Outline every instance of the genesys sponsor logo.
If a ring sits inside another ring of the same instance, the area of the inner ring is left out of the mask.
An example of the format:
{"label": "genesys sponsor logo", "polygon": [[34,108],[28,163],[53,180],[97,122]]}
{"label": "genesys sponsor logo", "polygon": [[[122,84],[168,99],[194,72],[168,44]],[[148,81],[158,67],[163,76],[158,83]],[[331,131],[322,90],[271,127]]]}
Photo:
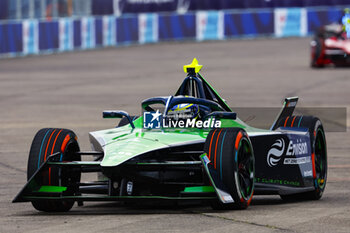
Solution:
{"label": "genesys sponsor logo", "polygon": [[[303,141],[300,139],[294,142],[293,140],[289,140],[288,145],[287,147],[286,144],[285,139],[281,138],[275,141],[271,146],[267,154],[267,162],[268,166],[272,167],[277,165],[282,158],[282,156],[293,156],[308,155],[308,147],[307,142]],[[309,157],[300,157],[296,158],[284,158],[283,163],[284,164],[288,165],[297,164],[302,164],[311,162],[311,158]]]}
{"label": "genesys sponsor logo", "polygon": [[158,109],[156,112],[144,112],[143,117],[143,128],[148,129],[172,128],[220,128],[221,126],[221,121],[215,119],[209,119],[203,120],[196,118],[167,117],[163,117],[161,113],[160,113]]}

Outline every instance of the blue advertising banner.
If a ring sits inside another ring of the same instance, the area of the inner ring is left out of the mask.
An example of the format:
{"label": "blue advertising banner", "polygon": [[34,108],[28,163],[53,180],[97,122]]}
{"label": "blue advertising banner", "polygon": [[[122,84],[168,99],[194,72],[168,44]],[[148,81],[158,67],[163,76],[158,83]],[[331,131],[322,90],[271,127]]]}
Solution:
{"label": "blue advertising banner", "polygon": [[23,52],[25,55],[30,54],[36,54],[39,52],[38,43],[39,42],[38,37],[38,20],[26,20],[22,22],[23,26]]}
{"label": "blue advertising banner", "polygon": [[223,17],[224,15],[222,11],[201,11],[196,13],[196,32],[197,40],[214,40],[223,39],[224,35],[224,22]]}
{"label": "blue advertising banner", "polygon": [[39,22],[39,50],[45,50],[58,49],[59,47],[59,26],[58,22],[54,21],[52,22]]}
{"label": "blue advertising banner", "polygon": [[22,52],[23,45],[22,36],[22,24],[16,23],[12,23],[10,24],[0,24],[0,53],[15,53]]}
{"label": "blue advertising banner", "polygon": [[91,49],[95,48],[96,44],[95,43],[96,34],[95,36],[95,18],[91,17],[86,17],[81,19],[81,29],[82,45],[82,49]]}
{"label": "blue advertising banner", "polygon": [[116,20],[114,16],[103,16],[103,45],[106,46],[112,46],[116,45],[116,25],[115,27]]}
{"label": "blue advertising banner", "polygon": [[252,13],[225,13],[224,18],[224,26],[225,24],[224,35],[227,37],[231,37],[240,36],[244,35],[251,36],[262,34],[270,34],[274,33],[274,16],[272,12],[256,12]]}
{"label": "blue advertising banner", "polygon": [[117,18],[116,23],[118,24],[116,25],[117,31],[117,43],[130,44],[128,43],[138,42],[139,38],[138,31],[139,31],[138,26],[138,17],[126,17],[124,18]]}
{"label": "blue advertising banner", "polygon": [[81,28],[81,21],[79,20],[74,20],[73,23],[73,47],[76,48],[80,48],[82,45]]}
{"label": "blue advertising banner", "polygon": [[139,14],[139,43],[143,44],[144,43],[151,43],[158,42],[158,15],[149,13],[150,14]]}
{"label": "blue advertising banner", "polygon": [[60,18],[59,21],[59,50],[62,51],[71,51],[73,48],[73,28],[72,23],[73,23],[72,19],[68,18]]}
{"label": "blue advertising banner", "polygon": [[275,34],[277,37],[292,36],[305,36],[307,33],[307,12],[305,8],[280,8],[274,10],[275,26]]}
{"label": "blue advertising banner", "polygon": [[313,32],[317,30],[320,27],[327,24],[336,23],[340,23],[342,18],[343,14],[342,10],[333,8],[334,9],[324,10],[308,10],[307,16],[308,18],[308,33]]}
{"label": "blue advertising banner", "polygon": [[176,39],[178,40],[194,38],[196,37],[196,16],[193,14],[187,14],[183,15],[167,15],[159,16],[159,39],[162,40],[171,40]]}
{"label": "blue advertising banner", "polygon": [[95,21],[95,41],[96,45],[100,45],[99,46],[103,45],[103,22],[102,18],[96,18]]}

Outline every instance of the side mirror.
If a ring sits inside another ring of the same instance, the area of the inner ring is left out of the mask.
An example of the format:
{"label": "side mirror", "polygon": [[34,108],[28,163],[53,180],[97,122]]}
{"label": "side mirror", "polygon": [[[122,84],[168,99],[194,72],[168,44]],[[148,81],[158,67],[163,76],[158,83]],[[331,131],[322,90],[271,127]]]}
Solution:
{"label": "side mirror", "polygon": [[227,112],[215,111],[217,112],[213,112],[205,116],[205,119],[212,117],[219,118],[227,119],[231,119],[233,120],[237,119],[237,113],[233,112]]}
{"label": "side mirror", "polygon": [[130,116],[127,112],[123,111],[115,110],[106,110],[104,111],[103,112],[103,118],[121,118],[126,117],[128,120],[132,128],[136,128],[135,127]]}

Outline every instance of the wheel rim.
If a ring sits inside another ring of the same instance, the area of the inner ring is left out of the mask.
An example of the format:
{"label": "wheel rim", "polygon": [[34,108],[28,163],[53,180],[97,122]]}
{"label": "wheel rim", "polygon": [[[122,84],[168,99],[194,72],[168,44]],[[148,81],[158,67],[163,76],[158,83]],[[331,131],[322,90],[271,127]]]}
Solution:
{"label": "wheel rim", "polygon": [[254,186],[254,159],[251,147],[249,141],[245,138],[243,138],[240,143],[240,146],[238,150],[237,163],[237,167],[238,181],[241,195],[245,200],[249,199],[253,192]]}
{"label": "wheel rim", "polygon": [[317,131],[316,135],[315,144],[315,160],[316,180],[315,182],[318,188],[324,189],[326,181],[327,164],[326,155],[326,147],[324,135],[323,131],[319,128]]}

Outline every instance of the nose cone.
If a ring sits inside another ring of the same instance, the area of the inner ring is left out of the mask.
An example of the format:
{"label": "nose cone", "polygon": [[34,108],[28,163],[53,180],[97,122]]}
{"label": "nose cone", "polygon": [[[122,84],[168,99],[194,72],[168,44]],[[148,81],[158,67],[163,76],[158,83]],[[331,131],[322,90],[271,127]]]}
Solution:
{"label": "nose cone", "polygon": [[192,130],[184,130],[174,129],[154,131],[155,130],[144,131],[140,129],[136,129],[129,133],[118,136],[118,138],[107,143],[104,149],[105,155],[101,165],[105,167],[117,166],[135,157],[145,153],[172,147],[183,145],[187,145],[193,143],[204,143],[207,133],[196,129]]}

